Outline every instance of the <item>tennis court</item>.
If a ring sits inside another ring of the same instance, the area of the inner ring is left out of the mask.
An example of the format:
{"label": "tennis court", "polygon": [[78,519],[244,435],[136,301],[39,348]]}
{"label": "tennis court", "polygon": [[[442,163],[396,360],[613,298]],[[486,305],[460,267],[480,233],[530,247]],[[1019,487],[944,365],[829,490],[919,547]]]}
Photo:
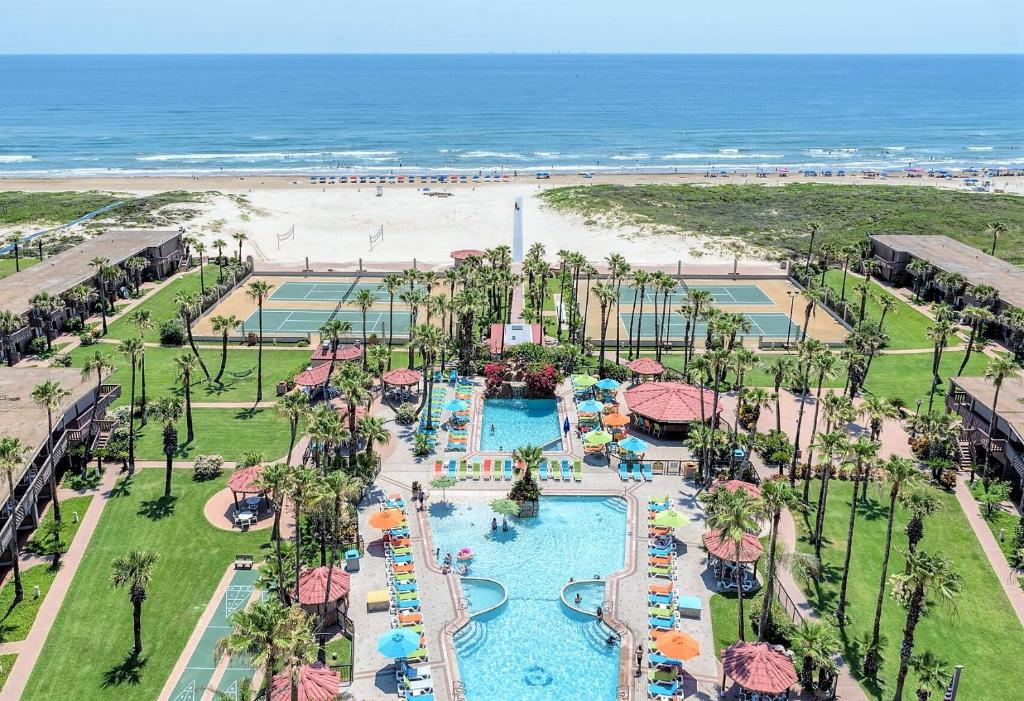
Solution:
{"label": "tennis court", "polygon": [[[687,290],[692,291],[699,290],[708,292],[717,305],[772,305],[772,301],[759,286],[751,284],[733,285],[710,285],[702,284],[688,285],[681,283],[669,293],[668,302],[671,307],[686,303],[688,295]],[[652,289],[644,288],[644,304],[654,304],[656,295],[659,306],[663,301],[663,295]],[[623,286],[620,291],[620,304],[632,304],[634,296],[634,288],[630,286]]]}
{"label": "tennis court", "polygon": [[[278,309],[263,309],[263,329],[265,334],[286,333],[300,333],[317,332],[325,322],[332,318],[349,322],[355,335],[361,335],[363,328],[362,314],[359,310],[349,309],[342,310]],[[384,334],[391,318],[394,325],[392,331],[396,334],[404,334],[408,332],[410,324],[410,313],[406,311],[396,311],[390,317],[387,311],[371,311],[366,316],[366,333]],[[246,319],[244,326],[245,332],[255,332],[258,328],[258,309]]]}
{"label": "tennis court", "polygon": [[[283,283],[272,291],[269,299],[275,301],[324,301],[331,302],[350,301],[362,290],[369,290],[378,301],[387,301],[390,297],[386,289],[382,287],[380,281],[362,282],[357,278],[349,281],[333,282],[311,282],[289,281]],[[413,287],[426,294],[426,288],[422,286]],[[408,290],[408,286],[403,286],[402,291]]]}
{"label": "tennis court", "polygon": [[[750,332],[738,334],[742,336],[786,337],[787,333],[794,335],[800,334],[800,326],[794,322],[790,326],[790,318],[784,313],[748,313],[743,315],[750,321],[751,328]],[[655,333],[655,315],[651,312],[644,312],[643,315],[637,314],[635,323],[639,325],[639,334],[641,338],[654,338]],[[686,321],[681,315],[672,313],[669,317],[668,324],[668,335],[670,339],[681,339],[686,329]],[[619,315],[624,329],[628,331],[634,316],[630,313],[623,313]],[[696,335],[698,339],[706,334],[706,324],[698,321]]]}

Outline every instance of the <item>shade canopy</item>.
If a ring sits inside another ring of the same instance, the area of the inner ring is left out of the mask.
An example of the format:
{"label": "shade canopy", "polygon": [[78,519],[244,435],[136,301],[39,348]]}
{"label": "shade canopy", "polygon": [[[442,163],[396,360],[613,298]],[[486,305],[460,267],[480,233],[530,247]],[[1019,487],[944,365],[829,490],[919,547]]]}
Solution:
{"label": "shade canopy", "polygon": [[627,425],[630,421],[629,416],[616,412],[602,417],[603,423],[607,426],[611,426],[618,427]]}
{"label": "shade canopy", "polygon": [[720,530],[712,530],[702,536],[704,544],[710,554],[722,560],[743,563],[756,561],[763,552],[763,546],[757,537],[751,534],[744,534],[741,544],[738,561],[735,542],[727,538],[723,539]]}
{"label": "shade canopy", "polygon": [[604,404],[596,400],[586,400],[581,402],[577,406],[577,411],[583,413],[601,413],[604,409]]}
{"label": "shade canopy", "polygon": [[620,385],[619,382],[611,378],[604,378],[595,383],[595,386],[599,389],[608,391],[617,389]]}
{"label": "shade canopy", "polygon": [[732,493],[734,493],[741,489],[746,491],[749,495],[756,498],[760,496],[761,492],[759,487],[751,483],[740,480],[729,480],[715,483],[712,488],[715,489],[723,488]]}
{"label": "shade canopy", "polygon": [[339,347],[333,353],[329,345],[325,348],[319,345],[311,357],[311,361],[316,362],[330,361],[333,358],[338,361],[349,361],[361,358],[363,354],[363,348],[359,345],[354,345]]}
{"label": "shade canopy", "polygon": [[324,385],[327,380],[330,368],[330,363],[325,363],[304,371],[295,376],[293,379],[294,384],[301,387],[315,387]]}
{"label": "shade canopy", "polygon": [[485,251],[477,249],[458,249],[460,250],[455,250],[450,253],[450,257],[454,260],[458,261],[462,261],[468,258],[473,257],[481,258],[485,256]]}
{"label": "shade canopy", "polygon": [[[348,419],[348,407],[346,402],[342,401],[335,405],[332,399],[332,406],[334,406],[339,418],[344,421]],[[355,409],[355,417],[358,421],[368,413],[364,405],[357,405]]]}
{"label": "shade canopy", "polygon": [[632,453],[643,453],[649,448],[649,444],[638,438],[633,436],[629,436],[618,443],[620,449]]}
{"label": "shade canopy", "polygon": [[399,386],[405,386],[418,384],[420,380],[420,374],[416,371],[405,368],[398,368],[385,373],[382,377],[384,383]]}
{"label": "shade canopy", "polygon": [[722,664],[724,673],[745,689],[762,693],[777,694],[784,692],[797,683],[798,679],[793,661],[786,655],[773,649],[766,643],[737,642],[722,653]]}
{"label": "shade canopy", "polygon": [[384,530],[393,529],[405,521],[405,515],[400,509],[387,509],[372,514],[369,518],[369,523],[372,527]]}
{"label": "shade canopy", "polygon": [[[298,669],[298,701],[334,701],[340,693],[341,683],[340,675],[329,668],[319,663],[305,665]],[[291,701],[291,677],[289,668],[272,677],[270,695],[271,701]]]}
{"label": "shade canopy", "polygon": [[702,415],[701,402],[704,404],[703,415],[709,419],[712,415],[712,392],[693,386],[678,382],[652,382],[638,385],[627,390],[624,395],[629,410],[651,420],[663,423],[688,423],[701,420]]}
{"label": "shade canopy", "polygon": [[394,658],[403,658],[420,648],[420,633],[410,628],[399,627],[388,630],[381,634],[377,639],[377,651],[385,657]]}
{"label": "shade canopy", "polygon": [[[350,575],[343,568],[322,566],[315,568],[303,568],[299,578],[298,597],[300,603],[306,605],[317,605],[336,601],[348,595],[351,587],[350,582]],[[330,582],[330,591],[328,592],[328,582]]]}
{"label": "shade canopy", "polygon": [[589,445],[593,445],[598,446],[605,445],[613,440],[613,436],[608,432],[601,430],[597,430],[587,433],[584,442]]}
{"label": "shade canopy", "polygon": [[453,412],[457,412],[466,411],[470,407],[469,403],[459,399],[453,399],[445,402],[442,406],[443,410]]}
{"label": "shade canopy", "polygon": [[252,494],[257,494],[263,492],[264,488],[259,483],[264,470],[263,466],[258,465],[236,470],[235,470],[227,482],[228,488],[235,493]]}
{"label": "shade canopy", "polygon": [[670,509],[666,509],[657,514],[651,521],[651,525],[656,526],[670,528],[678,528],[686,525],[689,521],[687,517],[677,511]]}
{"label": "shade canopy", "polygon": [[590,375],[584,374],[572,376],[572,384],[578,388],[587,388],[591,387],[597,383],[598,379]]}
{"label": "shade canopy", "polygon": [[653,635],[656,648],[665,656],[676,660],[686,661],[695,657],[700,654],[700,645],[693,637],[679,630],[656,631]]}
{"label": "shade canopy", "polygon": [[640,375],[659,375],[664,373],[665,369],[663,365],[655,359],[649,358],[639,358],[627,364],[627,368],[634,373]]}

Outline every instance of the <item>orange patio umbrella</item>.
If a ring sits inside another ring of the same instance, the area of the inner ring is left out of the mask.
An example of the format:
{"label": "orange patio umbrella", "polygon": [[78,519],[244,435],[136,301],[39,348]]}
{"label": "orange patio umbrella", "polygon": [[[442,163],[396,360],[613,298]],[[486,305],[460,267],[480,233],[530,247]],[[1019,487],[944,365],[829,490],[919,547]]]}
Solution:
{"label": "orange patio umbrella", "polygon": [[373,514],[369,517],[369,522],[372,527],[384,530],[393,529],[405,521],[405,515],[399,509],[386,509]]}
{"label": "orange patio umbrella", "polygon": [[616,412],[604,416],[603,421],[606,426],[624,426],[630,424],[630,419],[626,415]]}
{"label": "orange patio umbrella", "polygon": [[673,659],[685,661],[693,658],[700,654],[700,644],[692,636],[677,630],[668,630],[670,631],[655,632],[653,636],[656,648],[665,656]]}

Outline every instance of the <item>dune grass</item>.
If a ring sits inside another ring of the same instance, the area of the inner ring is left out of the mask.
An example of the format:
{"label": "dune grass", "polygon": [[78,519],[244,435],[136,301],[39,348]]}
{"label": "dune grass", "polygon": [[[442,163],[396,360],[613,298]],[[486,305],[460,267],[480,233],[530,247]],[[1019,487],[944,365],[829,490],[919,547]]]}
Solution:
{"label": "dune grass", "polygon": [[[147,701],[156,698],[220,580],[236,553],[247,552],[261,558],[269,531],[232,532],[215,529],[202,514],[205,502],[224,486],[227,477],[195,484],[187,471],[175,471],[173,484],[174,498],[163,500],[163,470],[148,469],[120,482],[105,509],[28,684],[24,697],[42,701],[65,699],[70,688],[81,701],[116,699]],[[133,549],[159,553],[159,558],[143,609],[143,655],[138,661],[130,659],[132,617],[127,592],[109,585],[111,561]]]}

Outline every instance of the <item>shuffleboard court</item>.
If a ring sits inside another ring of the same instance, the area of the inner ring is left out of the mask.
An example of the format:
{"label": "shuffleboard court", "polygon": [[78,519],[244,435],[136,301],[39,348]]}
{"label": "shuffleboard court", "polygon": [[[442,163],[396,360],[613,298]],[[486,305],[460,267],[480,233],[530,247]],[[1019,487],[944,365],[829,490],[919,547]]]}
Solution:
{"label": "shuffleboard court", "polygon": [[[363,326],[362,313],[358,310],[349,309],[336,311],[330,310],[320,310],[298,309],[293,310],[263,309],[263,329],[265,334],[286,333],[303,333],[316,332],[331,318],[349,322],[352,326],[352,334],[361,335]],[[389,323],[389,315],[387,311],[372,311],[366,315],[366,333],[383,334]],[[391,318],[394,325],[393,331],[395,335],[408,333],[410,323],[410,313],[406,311],[395,311]],[[255,332],[258,328],[258,311],[254,311],[245,321],[244,328],[246,332]]]}
{"label": "shuffleboard court", "polygon": [[[213,653],[218,640],[230,632],[230,616],[235,612],[244,608],[252,595],[259,572],[251,570],[236,570],[211,619],[202,634],[170,696],[171,701],[199,701],[205,694],[212,681],[217,664]],[[240,680],[252,676],[252,670],[247,659],[232,657],[220,683],[220,690],[237,696],[237,687]]]}
{"label": "shuffleboard court", "polygon": [[[723,285],[688,285],[681,283],[669,293],[668,300],[670,306],[675,306],[686,302],[689,292],[698,290],[708,292],[717,305],[772,305],[772,301],[759,286],[751,284]],[[632,304],[634,296],[634,288],[630,286],[623,286],[620,291],[620,304]],[[663,296],[653,290],[644,288],[644,304],[654,304],[656,294],[659,305],[663,302]]]}
{"label": "shuffleboard court", "polygon": [[[784,313],[748,313],[743,315],[749,320],[751,327],[749,332],[738,334],[742,336],[784,337],[789,333],[794,336],[800,334],[800,326],[794,321],[790,327],[790,317]],[[641,338],[655,338],[655,317],[653,312],[645,312],[642,316],[638,313],[636,317],[637,321],[632,323],[639,325],[639,334]],[[686,329],[686,321],[680,314],[671,314],[668,321],[668,334],[670,339],[678,339],[682,337]],[[624,329],[629,330],[633,317],[632,313],[624,313],[619,315]],[[698,339],[706,334],[706,324],[698,321],[696,335]]]}
{"label": "shuffleboard court", "polygon": [[[368,282],[357,279],[335,282],[313,282],[291,281],[285,282],[272,291],[269,299],[276,301],[326,301],[331,302],[348,301],[354,299],[356,294],[362,290],[369,290],[379,302],[389,300],[389,293],[378,281]],[[421,285],[414,288],[426,293],[426,288]],[[402,290],[408,290],[406,285]],[[400,301],[397,294],[396,301]]]}

